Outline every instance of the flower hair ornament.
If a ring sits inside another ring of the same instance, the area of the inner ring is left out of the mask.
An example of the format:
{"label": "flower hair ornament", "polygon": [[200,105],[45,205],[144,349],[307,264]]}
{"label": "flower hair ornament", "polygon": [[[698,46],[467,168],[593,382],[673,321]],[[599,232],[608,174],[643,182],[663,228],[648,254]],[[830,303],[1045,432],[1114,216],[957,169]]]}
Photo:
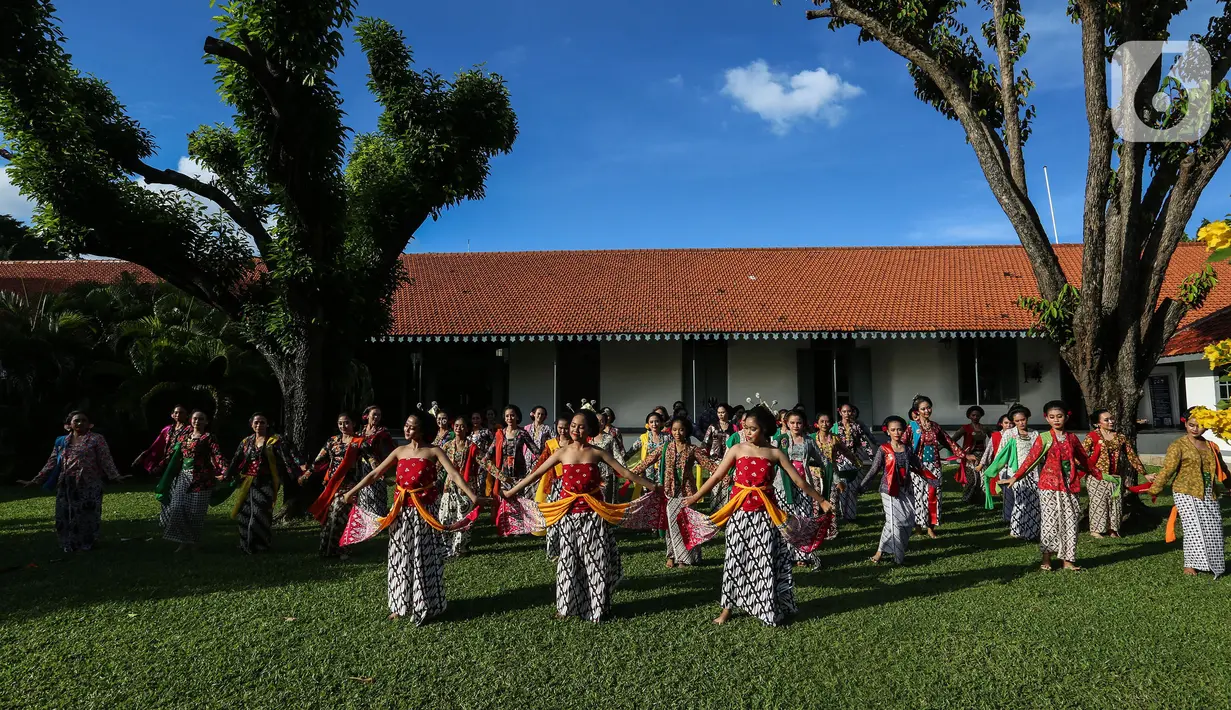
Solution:
{"label": "flower hair ornament", "polygon": [[427,411],[427,413],[434,417],[438,417],[442,412],[437,402],[432,400],[431,407]]}
{"label": "flower hair ornament", "polygon": [[[748,397],[744,400],[752,407],[761,406],[769,410],[773,411],[774,407],[778,404],[778,400],[773,400],[767,403],[761,397],[761,393],[754,393],[753,397]],[[754,404],[754,397],[757,400]]]}
{"label": "flower hair ornament", "polygon": [[587,410],[593,412],[597,414],[596,406],[597,402],[596,400],[588,400],[582,399],[580,409],[583,410]]}

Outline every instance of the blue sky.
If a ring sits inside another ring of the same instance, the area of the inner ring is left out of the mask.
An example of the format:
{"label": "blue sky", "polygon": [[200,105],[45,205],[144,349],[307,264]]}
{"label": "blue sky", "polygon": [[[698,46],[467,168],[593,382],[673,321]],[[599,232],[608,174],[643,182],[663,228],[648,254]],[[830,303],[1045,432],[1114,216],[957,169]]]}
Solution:
{"label": "blue sky", "polygon": [[[359,14],[386,17],[406,33],[419,66],[447,74],[480,62],[507,79],[522,130],[512,154],[495,159],[486,199],[457,207],[420,229],[408,251],[745,246],[1014,243],[1016,238],[990,192],[959,126],[915,99],[904,61],[875,44],[856,45],[853,29],[831,33],[822,22],[805,20],[806,1],[773,6],[769,0],[716,0],[704,4],[644,2],[602,5],[546,0],[504,6],[360,0]],[[157,136],[160,167],[183,164],[187,133],[199,124],[229,121],[229,110],[218,101],[201,49],[214,12],[205,0],[128,0],[120,13],[113,3],[61,0],[58,10],[77,66],[108,81],[133,115]],[[1030,191],[1048,225],[1042,165],[1048,165],[1061,241],[1079,239],[1086,145],[1078,30],[1064,18],[1062,0],[1026,0],[1028,27],[1034,37],[1026,61],[1038,86],[1032,97],[1040,112],[1027,151]],[[366,62],[352,43],[338,75],[351,127],[361,131],[373,128],[378,109],[364,87]],[[1231,211],[1231,174],[1225,169],[1205,193],[1196,216],[1217,218]],[[1174,27],[1179,38],[1203,28],[1214,2],[1201,0]],[[0,183],[0,210],[28,216],[11,186]]]}

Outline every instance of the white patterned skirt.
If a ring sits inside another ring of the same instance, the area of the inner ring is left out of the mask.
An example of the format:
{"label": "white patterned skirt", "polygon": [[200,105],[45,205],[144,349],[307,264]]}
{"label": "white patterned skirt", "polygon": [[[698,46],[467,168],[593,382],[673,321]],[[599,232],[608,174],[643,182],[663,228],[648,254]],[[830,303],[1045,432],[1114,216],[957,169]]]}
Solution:
{"label": "white patterned skirt", "polygon": [[748,511],[740,509],[733,513],[725,528],[726,550],[721,591],[721,606],[725,609],[740,609],[771,626],[780,624],[797,610],[795,596],[789,547],[764,510]]}
{"label": "white patterned skirt", "polygon": [[[414,507],[404,507],[389,529],[388,576],[389,611],[399,616],[410,616],[417,626],[446,610],[444,579],[445,543],[440,534],[425,522]],[[436,504],[432,504],[426,507],[435,515]]]}
{"label": "white patterned skirt", "polygon": [[551,528],[558,528],[557,538],[559,549],[556,578],[556,597],[557,613],[562,616],[577,616],[596,623],[602,620],[610,611],[612,593],[623,577],[621,558],[610,526],[593,511],[576,513],[567,513]]}
{"label": "white patterned skirt", "polygon": [[160,521],[164,530],[164,539],[183,544],[196,544],[200,540],[211,495],[211,490],[191,491],[194,477],[190,469],[180,473],[173,482],[170,493],[168,505],[162,509]]}
{"label": "white patterned skirt", "polygon": [[[558,526],[549,526],[546,532],[546,555],[549,560],[554,561],[558,559],[560,555],[559,536],[559,530]],[[554,502],[559,500],[563,489],[563,479],[559,477],[553,477],[548,496],[548,502]]]}
{"label": "white patterned skirt", "polygon": [[694,565],[699,564],[702,558],[702,546],[698,545],[691,550],[687,549],[684,539],[679,528],[677,517],[684,507],[684,497],[672,497],[667,499],[667,514],[668,528],[666,535],[667,559],[678,565]]}
{"label": "white patterned skirt", "polygon": [[913,502],[910,492],[902,486],[895,497],[881,491],[880,495],[885,519],[877,551],[886,555],[892,555],[896,564],[903,564],[908,547],[908,542],[915,524]]}
{"label": "white patterned skirt", "polygon": [[[922,527],[931,527],[938,526],[941,521],[941,488],[929,486],[925,478],[912,471],[910,475],[912,484],[915,525]],[[939,478],[942,471],[939,462],[924,462],[921,466],[933,476]]]}
{"label": "white patterned skirt", "polygon": [[856,483],[860,472],[859,469],[849,469],[839,472],[839,480],[845,484],[845,490],[839,490],[839,486],[835,485],[828,496],[829,501],[836,507],[836,516],[848,522],[856,520],[858,495],[856,488]]}
{"label": "white patterned skirt", "polygon": [[1211,493],[1211,486],[1207,486],[1205,498],[1201,499],[1185,494],[1175,493],[1173,499],[1181,520],[1185,567],[1213,573],[1217,577],[1225,573],[1225,547],[1220,507],[1217,500]]}
{"label": "white patterned skirt", "polygon": [[273,511],[276,495],[272,479],[266,475],[255,479],[249,488],[247,497],[240,507],[237,517],[241,550],[250,554],[256,551],[267,550],[271,544]]}
{"label": "white patterned skirt", "polygon": [[1037,493],[1041,511],[1040,546],[1042,552],[1054,554],[1062,560],[1071,563],[1076,562],[1076,548],[1078,536],[1078,526],[1081,515],[1080,503],[1077,496],[1066,491],[1039,490]]}
{"label": "white patterned skirt", "polygon": [[1039,475],[1037,469],[1022,477],[1020,481],[1012,487],[1013,498],[1010,522],[1010,533],[1013,537],[1025,540],[1038,540],[1040,536],[1041,511],[1040,506],[1040,492],[1038,488]]}
{"label": "white patterned skirt", "polygon": [[[459,490],[453,486],[447,486],[440,500],[440,513],[439,520],[442,524],[449,525],[459,521],[472,509],[471,501]],[[470,533],[469,529],[459,531],[442,533],[446,550],[447,557],[457,557],[467,554]]]}
{"label": "white patterned skirt", "polygon": [[1089,504],[1089,528],[1091,533],[1097,533],[1118,532],[1122,516],[1122,511],[1119,479],[1113,478],[1103,481],[1091,476],[1085,478]]}

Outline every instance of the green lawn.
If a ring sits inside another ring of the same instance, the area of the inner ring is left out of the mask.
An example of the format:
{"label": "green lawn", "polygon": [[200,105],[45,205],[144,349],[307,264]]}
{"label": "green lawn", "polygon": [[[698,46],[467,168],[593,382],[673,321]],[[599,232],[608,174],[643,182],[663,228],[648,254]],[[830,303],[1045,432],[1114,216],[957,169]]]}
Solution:
{"label": "green lawn", "polygon": [[714,627],[721,573],[722,541],[707,545],[705,564],[692,570],[665,570],[659,540],[643,534],[619,536],[628,579],[615,595],[612,622],[554,621],[554,572],[536,539],[496,540],[488,526],[478,533],[476,555],[447,565],[449,609],[441,620],[423,627],[386,621],[385,542],[378,538],[348,562],[318,560],[316,530],[306,525],[275,531],[275,552],[250,558],[237,553],[235,531],[221,508],[211,511],[204,550],[180,555],[158,537],[157,506],[147,486],[110,488],[105,500],[104,543],[94,552],[66,557],[54,544],[51,497],[11,488],[0,491],[0,575],[5,603],[0,613],[0,707],[281,707],[580,707],[1035,708],[1227,707],[1231,700],[1231,581],[1181,576],[1181,546],[1164,544],[1161,527],[1118,540],[1079,539],[1080,573],[1039,573],[1037,546],[1008,539],[998,515],[964,506],[950,490],[941,541],[914,540],[906,568],[868,565],[882,525],[878,499],[866,495],[859,521],[823,550],[824,569],[797,574],[798,620],[775,630],[742,615],[725,627]]}

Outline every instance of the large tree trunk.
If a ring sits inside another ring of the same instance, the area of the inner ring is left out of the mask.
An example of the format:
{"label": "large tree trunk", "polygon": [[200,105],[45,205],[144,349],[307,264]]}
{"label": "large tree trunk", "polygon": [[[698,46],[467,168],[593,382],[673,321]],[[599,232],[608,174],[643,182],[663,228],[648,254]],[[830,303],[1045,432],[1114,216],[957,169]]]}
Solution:
{"label": "large tree trunk", "polygon": [[[1099,409],[1108,409],[1117,423],[1117,428],[1135,447],[1138,430],[1137,413],[1150,368],[1138,368],[1136,346],[1122,342],[1116,349],[1120,357],[1112,359],[1081,357],[1075,352],[1076,344],[1065,349],[1064,356],[1072,369],[1082,391],[1084,401],[1080,403],[1066,403],[1072,408],[1085,407],[1088,415]],[[1143,504],[1137,494],[1129,493],[1126,487],[1140,483],[1136,470],[1126,465],[1123,471],[1125,490],[1123,501],[1124,520],[1122,527],[1132,526],[1151,527],[1158,525],[1159,517]],[[1092,428],[1097,424],[1093,419],[1090,423]]]}
{"label": "large tree trunk", "polygon": [[[328,435],[326,420],[328,388],[324,373],[326,355],[324,344],[324,334],[319,328],[309,327],[293,348],[286,352],[261,349],[278,379],[282,397],[281,432],[301,461],[311,469],[311,462]],[[288,482],[283,495],[284,506],[276,517],[283,519],[292,519],[303,515],[321,490],[319,479],[302,487],[294,482]]]}

